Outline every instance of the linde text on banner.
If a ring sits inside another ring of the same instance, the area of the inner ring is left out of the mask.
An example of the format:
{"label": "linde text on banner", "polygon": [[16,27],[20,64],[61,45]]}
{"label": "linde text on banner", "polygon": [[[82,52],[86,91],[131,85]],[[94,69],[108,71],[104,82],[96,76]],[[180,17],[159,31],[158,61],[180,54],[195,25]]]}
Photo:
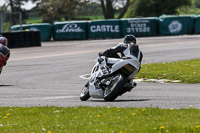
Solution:
{"label": "linde text on banner", "polygon": [[64,25],[62,29],[60,29],[56,30],[57,33],[61,33],[70,32],[84,32],[84,30],[80,28],[77,24],[68,24]]}
{"label": "linde text on banner", "polygon": [[119,25],[113,25],[115,26],[111,25],[94,25],[90,27],[91,32],[120,32],[120,30]]}

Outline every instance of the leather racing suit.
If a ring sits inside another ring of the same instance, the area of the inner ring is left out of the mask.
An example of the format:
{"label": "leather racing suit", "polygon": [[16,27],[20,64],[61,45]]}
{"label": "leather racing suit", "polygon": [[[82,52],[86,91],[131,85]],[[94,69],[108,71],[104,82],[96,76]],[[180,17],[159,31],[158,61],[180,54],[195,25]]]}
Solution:
{"label": "leather racing suit", "polygon": [[[126,54],[130,54],[134,56],[138,59],[141,64],[143,56],[143,55],[141,51],[139,50],[139,46],[135,44],[132,43],[128,44],[122,43],[120,43],[116,46],[106,50],[104,52],[98,53],[102,56],[104,56],[114,58],[126,57],[128,55]],[[128,53],[127,52],[128,50]]]}

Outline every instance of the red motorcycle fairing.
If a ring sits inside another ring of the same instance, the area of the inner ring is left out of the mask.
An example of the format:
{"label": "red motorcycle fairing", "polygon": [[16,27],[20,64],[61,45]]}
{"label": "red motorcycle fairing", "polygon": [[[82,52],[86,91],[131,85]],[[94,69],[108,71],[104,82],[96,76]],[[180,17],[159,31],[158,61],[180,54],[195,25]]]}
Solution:
{"label": "red motorcycle fairing", "polygon": [[9,59],[10,55],[10,51],[8,47],[2,44],[0,44],[0,75],[3,67],[4,66],[5,66],[8,59]]}

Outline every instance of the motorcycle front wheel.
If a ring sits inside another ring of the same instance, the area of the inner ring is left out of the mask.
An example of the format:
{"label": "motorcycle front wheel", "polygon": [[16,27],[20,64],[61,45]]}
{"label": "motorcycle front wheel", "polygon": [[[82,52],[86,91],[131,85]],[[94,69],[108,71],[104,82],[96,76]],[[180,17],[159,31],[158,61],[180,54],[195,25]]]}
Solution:
{"label": "motorcycle front wheel", "polygon": [[107,101],[113,101],[118,97],[121,90],[124,86],[125,82],[123,76],[121,74],[117,74],[113,76],[113,79],[111,83],[104,91],[104,100]]}
{"label": "motorcycle front wheel", "polygon": [[80,95],[80,100],[82,101],[86,101],[90,98],[89,91],[89,82],[85,83],[87,84],[82,88]]}

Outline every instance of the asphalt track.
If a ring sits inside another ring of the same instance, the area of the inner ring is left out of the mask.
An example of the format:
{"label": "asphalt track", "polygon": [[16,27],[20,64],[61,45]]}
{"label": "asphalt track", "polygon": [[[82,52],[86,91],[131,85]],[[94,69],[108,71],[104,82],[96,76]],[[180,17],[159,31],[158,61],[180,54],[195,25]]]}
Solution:
{"label": "asphalt track", "polygon": [[[7,65],[0,76],[0,106],[21,106],[25,107],[30,106],[59,106],[63,107],[74,106],[86,106],[135,107],[149,107],[172,108],[188,108],[192,107],[196,108],[200,108],[200,84],[180,84],[172,83],[174,84],[151,83],[138,83],[138,86],[131,92],[127,93],[122,96],[117,98],[115,102],[105,102],[100,99],[94,99],[92,98],[87,101],[83,102],[79,100],[79,94],[81,89],[87,80],[80,78],[80,75],[89,74],[91,69],[95,62],[94,61],[97,56],[97,53],[116,45],[117,43],[122,41],[122,39],[110,39],[108,40],[98,40],[76,41],[69,41],[47,42],[42,43],[42,47],[25,48],[11,49],[11,56]],[[138,38],[138,43],[144,54],[143,63],[167,62],[200,58],[200,37],[198,34],[193,36],[158,37]]]}

